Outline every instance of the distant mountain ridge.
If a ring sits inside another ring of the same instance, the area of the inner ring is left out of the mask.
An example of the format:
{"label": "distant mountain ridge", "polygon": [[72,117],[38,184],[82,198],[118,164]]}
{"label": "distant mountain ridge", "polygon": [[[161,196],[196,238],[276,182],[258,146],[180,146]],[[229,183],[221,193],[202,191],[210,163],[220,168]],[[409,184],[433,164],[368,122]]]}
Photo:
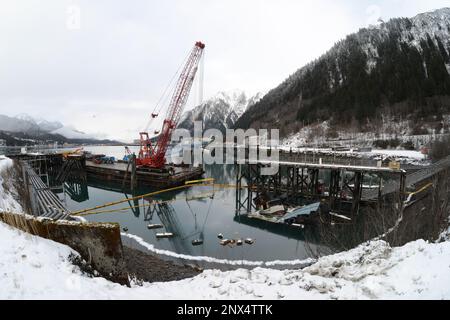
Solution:
{"label": "distant mountain ridge", "polygon": [[230,92],[220,92],[197,107],[184,113],[179,122],[178,128],[186,129],[192,132],[194,131],[194,121],[203,121],[204,130],[213,129],[211,128],[217,129],[223,132],[228,128],[233,127],[235,123],[244,112],[262,98],[264,94],[260,93],[250,97],[242,90],[235,90]]}
{"label": "distant mountain ridge", "polygon": [[65,126],[60,122],[56,121],[52,122],[41,118],[34,118],[27,114],[20,114],[14,117],[10,117],[5,115],[0,115],[0,138],[6,141],[8,145],[29,145],[35,143],[49,143],[53,142],[64,143],[109,143],[117,141],[98,139],[91,135],[86,134],[71,127]]}
{"label": "distant mountain ridge", "polygon": [[380,121],[381,114],[389,112],[397,116],[417,122],[424,118],[450,113],[450,7],[418,15],[413,18],[397,18],[376,26],[365,28],[341,41],[321,57],[298,70],[276,88],[272,90],[260,101],[248,109],[235,124],[235,128],[280,128],[282,138],[297,132],[304,126],[328,120],[332,126],[338,125],[345,126],[356,122],[362,129],[370,122]]}

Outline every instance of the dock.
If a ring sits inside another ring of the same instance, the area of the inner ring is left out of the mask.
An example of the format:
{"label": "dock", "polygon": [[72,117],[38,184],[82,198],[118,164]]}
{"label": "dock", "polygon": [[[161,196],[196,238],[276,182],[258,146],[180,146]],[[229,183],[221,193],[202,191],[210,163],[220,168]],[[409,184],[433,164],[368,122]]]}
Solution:
{"label": "dock", "polygon": [[[366,165],[355,165],[327,163],[315,163],[296,161],[274,161],[254,159],[242,159],[237,165],[236,190],[236,210],[238,214],[242,211],[249,213],[253,210],[258,210],[262,204],[275,201],[283,201],[292,203],[297,206],[319,202],[325,203],[332,212],[352,217],[357,215],[361,206],[369,206],[396,201],[401,205],[408,196],[407,188],[415,188],[428,181],[433,177],[450,168],[450,156],[431,165],[408,171],[403,169]],[[262,167],[275,166],[279,168],[278,172],[271,175],[262,175]]]}

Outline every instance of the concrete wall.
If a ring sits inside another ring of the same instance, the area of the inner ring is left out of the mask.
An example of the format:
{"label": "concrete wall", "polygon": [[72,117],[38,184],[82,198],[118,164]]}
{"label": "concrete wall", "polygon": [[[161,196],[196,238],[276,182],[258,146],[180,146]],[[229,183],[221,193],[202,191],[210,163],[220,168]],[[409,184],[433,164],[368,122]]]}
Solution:
{"label": "concrete wall", "polygon": [[0,213],[0,221],[26,232],[67,245],[79,253],[84,260],[85,260],[105,278],[123,285],[129,285],[128,275],[124,258],[119,225],[114,223],[86,223],[67,221],[54,221],[49,219],[37,218],[32,216],[21,214]]}

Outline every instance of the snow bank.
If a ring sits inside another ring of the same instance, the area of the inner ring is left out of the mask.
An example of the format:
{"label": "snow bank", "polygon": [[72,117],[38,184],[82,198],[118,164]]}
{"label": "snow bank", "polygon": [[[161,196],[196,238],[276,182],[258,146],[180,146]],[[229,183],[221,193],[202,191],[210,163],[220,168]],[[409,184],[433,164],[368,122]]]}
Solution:
{"label": "snow bank", "polygon": [[394,157],[404,158],[418,160],[425,160],[425,155],[418,151],[402,150],[372,150],[372,153],[375,154],[384,155]]}
{"label": "snow bank", "polygon": [[278,267],[285,266],[296,267],[309,265],[315,262],[315,260],[311,258],[300,260],[278,260],[266,262],[262,261],[236,260],[220,259],[212,257],[204,256],[196,256],[181,254],[172,251],[154,248],[156,247],[152,244],[148,243],[140,237],[132,234],[125,233],[121,233],[122,239],[124,241],[132,240],[139,244],[146,249],[151,253],[156,254],[160,256],[163,255],[168,257],[190,261],[204,262],[225,265],[237,266],[242,267]]}
{"label": "snow bank", "polygon": [[74,251],[65,246],[51,241],[26,234],[0,223],[0,274],[0,299],[175,299],[450,299],[450,293],[450,246],[449,242],[433,244],[420,240],[399,248],[391,248],[383,240],[364,244],[350,251],[322,258],[315,264],[303,270],[278,270],[259,268],[251,270],[242,269],[226,272],[215,270],[208,270],[193,278],[175,282],[159,283],[144,283],[141,287],[133,284],[131,288],[124,287],[101,278],[90,278],[82,274],[78,267],[73,266],[67,258]]}
{"label": "snow bank", "polygon": [[0,212],[14,212],[16,213],[23,212],[23,210],[19,203],[14,199],[14,194],[16,194],[15,189],[11,181],[4,181],[4,175],[5,171],[12,167],[14,161],[4,156],[0,156]]}

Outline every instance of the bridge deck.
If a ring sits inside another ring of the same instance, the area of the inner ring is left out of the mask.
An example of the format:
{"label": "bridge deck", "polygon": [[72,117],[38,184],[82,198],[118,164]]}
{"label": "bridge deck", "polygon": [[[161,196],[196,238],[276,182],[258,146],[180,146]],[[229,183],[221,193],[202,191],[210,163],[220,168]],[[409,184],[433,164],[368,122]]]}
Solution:
{"label": "bridge deck", "polygon": [[387,173],[400,174],[407,172],[401,169],[400,170],[387,167],[362,166],[358,166],[339,164],[328,164],[306,163],[302,162],[282,161],[258,160],[246,160],[245,164],[275,165],[314,169],[322,169],[341,170],[345,170],[355,172]]}

